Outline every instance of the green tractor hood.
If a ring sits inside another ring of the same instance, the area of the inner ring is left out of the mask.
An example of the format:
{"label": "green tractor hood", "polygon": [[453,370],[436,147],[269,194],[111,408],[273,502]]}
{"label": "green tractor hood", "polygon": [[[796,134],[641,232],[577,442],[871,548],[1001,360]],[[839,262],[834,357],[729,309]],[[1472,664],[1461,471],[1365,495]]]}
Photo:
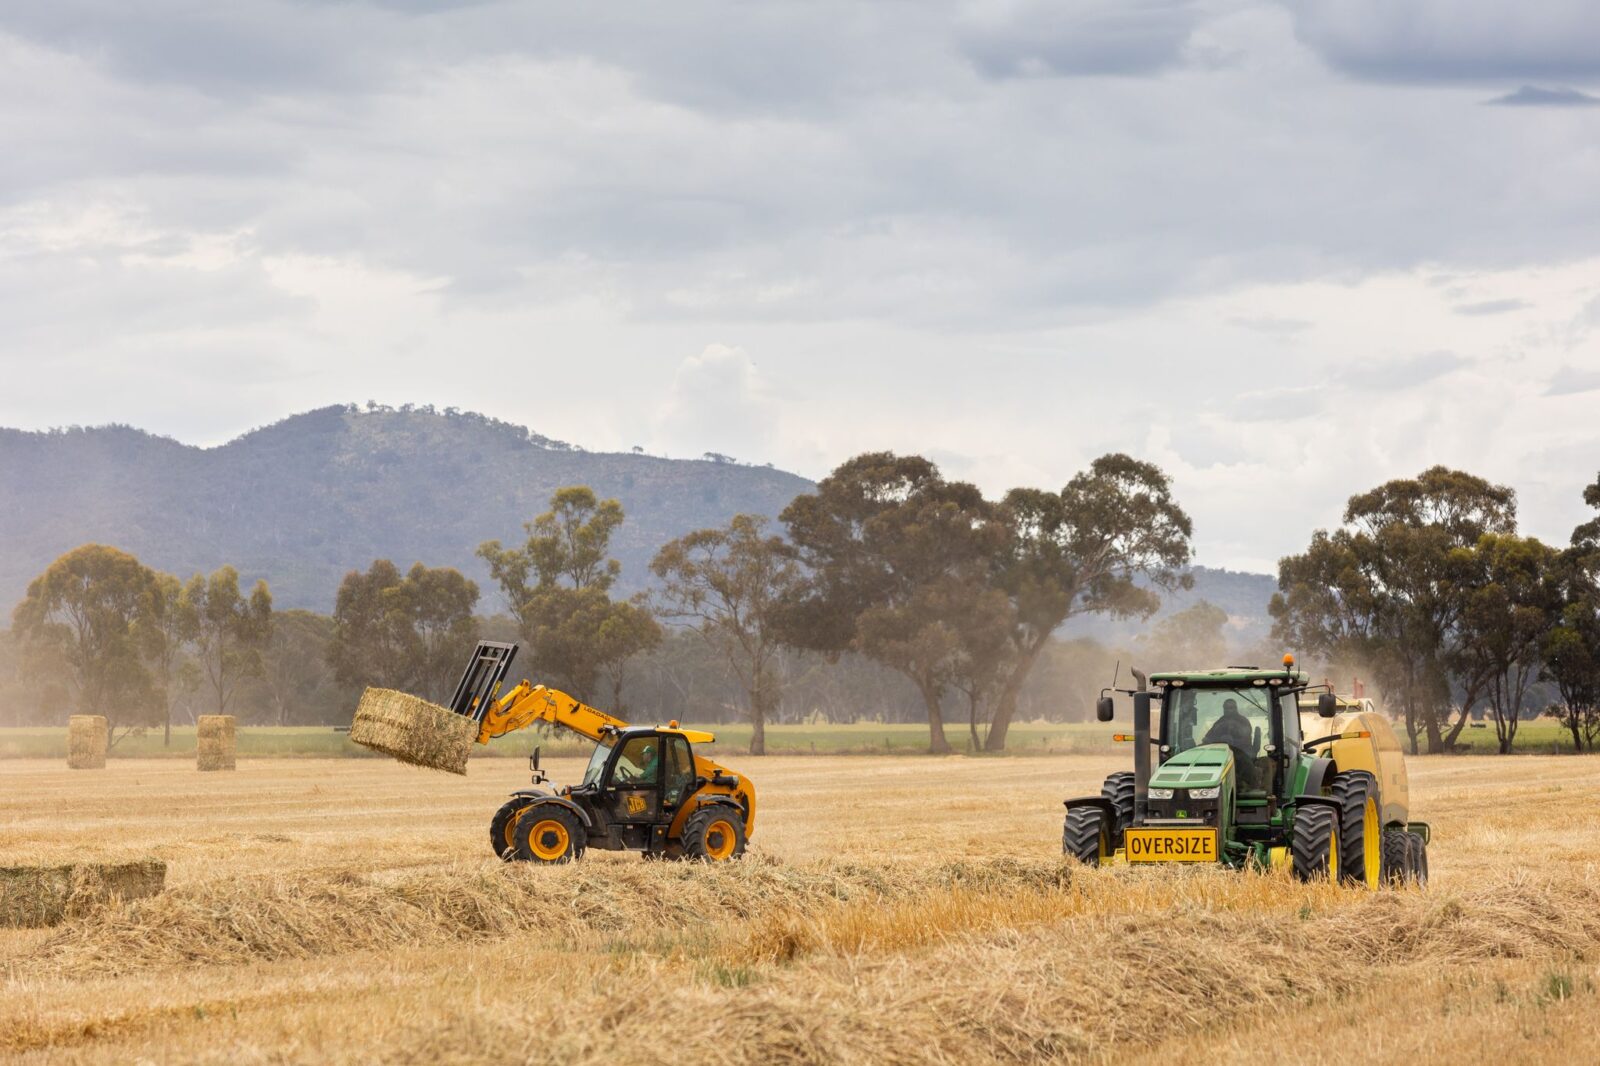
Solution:
{"label": "green tractor hood", "polygon": [[1209,744],[1195,747],[1172,756],[1152,774],[1149,785],[1156,788],[1205,788],[1221,785],[1224,779],[1232,773],[1234,760],[1233,750],[1224,744]]}

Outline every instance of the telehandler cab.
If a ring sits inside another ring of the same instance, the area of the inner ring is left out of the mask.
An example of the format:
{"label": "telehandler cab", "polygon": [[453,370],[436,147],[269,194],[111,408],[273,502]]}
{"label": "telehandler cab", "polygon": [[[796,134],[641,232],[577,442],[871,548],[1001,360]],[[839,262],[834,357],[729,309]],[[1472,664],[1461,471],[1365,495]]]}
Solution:
{"label": "telehandler cab", "polygon": [[[1289,864],[1299,880],[1327,879],[1369,886],[1426,882],[1429,826],[1409,818],[1408,784],[1398,739],[1387,721],[1372,710],[1370,701],[1343,699],[1326,690],[1311,696],[1307,676],[1294,670],[1292,656],[1285,656],[1282,671],[1248,667],[1135,675],[1137,689],[1121,690],[1133,698],[1133,736],[1134,770],[1108,775],[1099,796],[1068,799],[1063,834],[1063,852],[1086,863],[1212,862],[1234,867]],[[1103,723],[1115,717],[1111,690],[1103,690],[1096,714]]]}
{"label": "telehandler cab", "polygon": [[540,788],[549,781],[539,766],[538,748],[530,758],[534,787],[517,791],[494,815],[489,830],[491,847],[501,859],[554,863],[577,860],[587,848],[642,851],[647,857],[722,862],[742,857],[755,820],[755,790],[748,779],[694,752],[693,745],[713,743],[712,733],[680,728],[676,722],[656,727],[633,726],[558,691],[523,680],[502,695],[498,691],[518,648],[514,643],[480,642],[458,685],[449,709],[479,723],[478,744],[540,722],[568,729],[597,742],[580,784],[555,790]]}

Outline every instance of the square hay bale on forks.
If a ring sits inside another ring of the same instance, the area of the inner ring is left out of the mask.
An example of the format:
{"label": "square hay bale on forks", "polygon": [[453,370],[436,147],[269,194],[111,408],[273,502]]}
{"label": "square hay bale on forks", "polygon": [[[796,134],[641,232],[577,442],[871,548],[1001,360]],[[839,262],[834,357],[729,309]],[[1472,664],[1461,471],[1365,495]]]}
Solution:
{"label": "square hay bale on forks", "polygon": [[478,734],[478,725],[470,719],[421,698],[393,690],[367,688],[352,721],[350,740],[409,764],[465,775],[469,751]]}

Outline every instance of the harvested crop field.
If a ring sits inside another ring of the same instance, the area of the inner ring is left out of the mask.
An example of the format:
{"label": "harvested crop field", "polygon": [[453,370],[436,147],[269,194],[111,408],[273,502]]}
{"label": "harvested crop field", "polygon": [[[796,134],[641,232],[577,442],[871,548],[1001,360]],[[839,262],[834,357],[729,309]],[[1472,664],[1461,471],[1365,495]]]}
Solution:
{"label": "harvested crop field", "polygon": [[[1201,871],[1075,871],[1058,860],[1062,797],[1092,791],[1120,759],[1094,756],[981,759],[738,757],[724,758],[756,779],[763,804],[747,861],[718,870],[595,852],[571,868],[505,867],[488,857],[487,817],[527,772],[511,760],[477,761],[465,780],[370,760],[243,760],[234,774],[201,774],[178,760],[114,760],[91,780],[53,760],[11,760],[0,804],[0,854],[6,862],[167,861],[167,891],[157,898],[100,909],[52,930],[0,930],[0,1057],[19,1061],[388,1062],[976,1062],[1199,1060],[1252,1054],[1262,1061],[1563,1062],[1600,1060],[1593,1015],[1600,1002],[1600,760],[1550,757],[1414,759],[1415,803],[1436,830],[1429,890],[1376,894],[1297,885],[1282,877]],[[577,760],[547,760],[557,781],[575,779]]]}

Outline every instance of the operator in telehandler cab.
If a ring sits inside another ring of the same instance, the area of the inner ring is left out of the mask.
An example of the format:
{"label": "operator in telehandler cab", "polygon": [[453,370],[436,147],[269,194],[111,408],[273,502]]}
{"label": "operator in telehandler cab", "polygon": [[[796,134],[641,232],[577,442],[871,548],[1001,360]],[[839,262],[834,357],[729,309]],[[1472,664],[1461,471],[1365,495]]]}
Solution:
{"label": "operator in telehandler cab", "polygon": [[587,848],[642,851],[647,857],[723,862],[741,858],[754,825],[756,793],[750,780],[694,752],[694,746],[715,742],[712,733],[681,728],[676,722],[654,727],[632,726],[558,691],[522,681],[503,694],[498,691],[518,648],[515,644],[480,642],[457,688],[450,708],[479,723],[479,744],[541,721],[563,727],[597,742],[579,785],[553,790],[542,788],[548,780],[540,769],[538,748],[530,759],[534,787],[517,791],[494,815],[489,830],[491,847],[501,859],[553,863],[579,859]]}
{"label": "operator in telehandler cab", "polygon": [[[1133,736],[1134,770],[1109,775],[1098,796],[1069,799],[1063,829],[1063,852],[1087,863],[1215,862],[1232,867],[1289,865],[1302,880],[1328,879],[1371,886],[1426,882],[1429,826],[1410,819],[1406,769],[1394,728],[1365,701],[1353,701],[1324,690],[1307,701],[1312,685],[1286,655],[1282,671],[1239,666],[1216,670],[1134,674],[1137,688],[1123,691],[1133,699]],[[1099,721],[1111,721],[1115,713],[1111,690],[1104,690],[1096,708]],[[1152,731],[1152,709],[1160,708]]]}

